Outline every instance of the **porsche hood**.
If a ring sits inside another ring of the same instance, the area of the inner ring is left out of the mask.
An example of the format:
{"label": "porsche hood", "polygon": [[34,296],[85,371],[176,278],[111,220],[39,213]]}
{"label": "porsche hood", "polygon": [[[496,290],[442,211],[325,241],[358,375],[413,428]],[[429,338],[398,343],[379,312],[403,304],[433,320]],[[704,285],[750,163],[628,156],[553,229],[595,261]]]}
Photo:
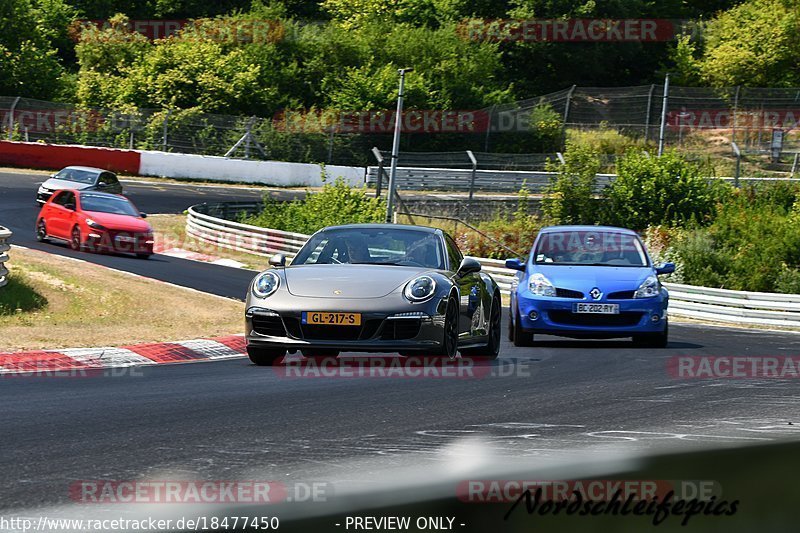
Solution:
{"label": "porsche hood", "polygon": [[346,298],[380,298],[402,289],[407,282],[431,271],[414,267],[377,265],[342,264],[338,265],[299,265],[285,268],[284,274],[287,288],[290,294],[301,297]]}

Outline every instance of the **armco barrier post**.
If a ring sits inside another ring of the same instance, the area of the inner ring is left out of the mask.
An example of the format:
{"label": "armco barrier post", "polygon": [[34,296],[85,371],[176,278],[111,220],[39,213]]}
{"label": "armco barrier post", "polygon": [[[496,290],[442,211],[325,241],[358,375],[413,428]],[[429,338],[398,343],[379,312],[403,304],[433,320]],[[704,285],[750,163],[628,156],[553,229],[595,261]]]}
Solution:
{"label": "armco barrier post", "polygon": [[469,191],[469,201],[471,202],[473,199],[475,184],[476,175],[478,162],[476,158],[471,150],[467,150],[466,152],[470,160],[472,165],[472,169],[471,173]]}
{"label": "armco barrier post", "polygon": [[12,235],[11,231],[4,227],[0,226],[0,287],[7,285],[7,277],[8,271],[5,267],[5,263],[8,259],[7,251],[11,248],[8,241]]}
{"label": "armco barrier post", "polygon": [[378,166],[376,188],[375,198],[380,197],[382,190],[382,183],[384,168],[384,159],[380,151],[377,147],[373,147],[372,152],[376,158],[378,162]]}

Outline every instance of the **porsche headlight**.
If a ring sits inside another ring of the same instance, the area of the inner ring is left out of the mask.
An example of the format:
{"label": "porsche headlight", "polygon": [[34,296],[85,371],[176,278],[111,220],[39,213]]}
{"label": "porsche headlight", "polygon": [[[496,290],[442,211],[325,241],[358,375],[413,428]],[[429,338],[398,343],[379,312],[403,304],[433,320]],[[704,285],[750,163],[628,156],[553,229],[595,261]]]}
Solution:
{"label": "porsche headlight", "polygon": [[540,296],[556,296],[556,290],[552,283],[542,274],[538,273],[534,273],[529,278],[529,290],[534,294]]}
{"label": "porsche headlight", "polygon": [[431,276],[421,276],[409,282],[405,287],[404,294],[407,299],[412,302],[419,302],[424,301],[430,298],[434,295],[436,288],[436,282]]}
{"label": "porsche headlight", "polygon": [[87,225],[92,228],[100,230],[105,230],[106,228],[100,224],[91,219],[86,218],[86,221]]}
{"label": "porsche headlight", "polygon": [[265,271],[256,277],[253,283],[253,294],[260,298],[265,298],[273,294],[277,289],[280,283],[280,279],[278,275],[271,271]]}
{"label": "porsche headlight", "polygon": [[649,275],[639,287],[634,294],[634,298],[648,298],[657,296],[660,291],[660,283],[656,275]]}

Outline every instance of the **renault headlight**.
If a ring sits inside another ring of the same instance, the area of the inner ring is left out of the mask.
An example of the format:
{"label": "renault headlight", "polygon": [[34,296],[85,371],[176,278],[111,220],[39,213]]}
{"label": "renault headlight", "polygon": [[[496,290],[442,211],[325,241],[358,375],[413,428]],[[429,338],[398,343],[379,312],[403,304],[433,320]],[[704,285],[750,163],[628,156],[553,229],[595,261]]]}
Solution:
{"label": "renault headlight", "polygon": [[421,276],[409,282],[405,287],[404,294],[407,299],[412,302],[421,302],[430,298],[434,295],[436,288],[436,282],[431,276]]}
{"label": "renault headlight", "polygon": [[265,271],[257,276],[254,280],[252,290],[254,295],[260,298],[265,298],[273,294],[278,288],[280,283],[280,279],[278,275],[271,271]]}
{"label": "renault headlight", "polygon": [[648,298],[657,296],[660,291],[660,283],[656,275],[649,275],[639,287],[634,294],[634,298]]}
{"label": "renault headlight", "polygon": [[529,276],[529,289],[534,295],[543,296],[556,296],[556,291],[554,285],[542,274],[536,273]]}

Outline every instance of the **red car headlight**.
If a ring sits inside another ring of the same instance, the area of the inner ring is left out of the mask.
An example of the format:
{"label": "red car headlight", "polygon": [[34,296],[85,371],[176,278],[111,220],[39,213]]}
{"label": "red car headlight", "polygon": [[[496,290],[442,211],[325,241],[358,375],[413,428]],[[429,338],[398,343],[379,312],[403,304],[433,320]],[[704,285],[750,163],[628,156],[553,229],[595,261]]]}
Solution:
{"label": "red car headlight", "polygon": [[86,219],[86,222],[88,226],[94,229],[99,230],[106,230],[106,228],[100,224],[96,222],[91,219]]}

